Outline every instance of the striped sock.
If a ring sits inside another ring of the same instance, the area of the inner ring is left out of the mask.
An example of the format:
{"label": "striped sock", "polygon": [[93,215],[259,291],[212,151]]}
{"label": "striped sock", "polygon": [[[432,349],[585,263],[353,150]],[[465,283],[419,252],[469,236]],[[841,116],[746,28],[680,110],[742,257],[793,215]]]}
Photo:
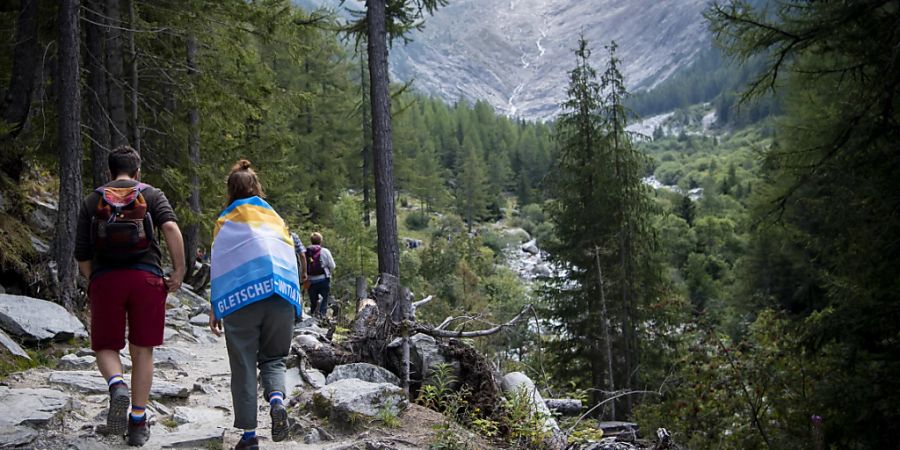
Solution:
{"label": "striped sock", "polygon": [[146,407],[142,406],[132,405],[132,410],[130,415],[131,421],[135,423],[139,423],[145,419],[145,413]]}
{"label": "striped sock", "polygon": [[244,430],[243,434],[242,435],[241,440],[248,440],[252,439],[256,437],[256,433],[255,429],[251,429],[253,430]]}
{"label": "striped sock", "polygon": [[269,400],[270,406],[273,406],[277,404],[283,404],[284,395],[282,392],[278,391],[274,391],[269,394]]}
{"label": "striped sock", "polygon": [[121,374],[115,374],[108,379],[108,387],[111,387],[117,384],[126,382]]}

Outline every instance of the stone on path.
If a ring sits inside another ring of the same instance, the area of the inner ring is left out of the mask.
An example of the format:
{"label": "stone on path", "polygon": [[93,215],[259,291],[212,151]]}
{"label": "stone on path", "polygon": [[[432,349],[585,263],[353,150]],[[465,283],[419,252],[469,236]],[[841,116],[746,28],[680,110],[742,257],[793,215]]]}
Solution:
{"label": "stone on path", "polygon": [[408,399],[404,390],[397,386],[387,383],[372,383],[357,379],[344,379],[325,386],[314,393],[312,399],[313,409],[320,415],[346,423],[354,420],[355,416],[376,417],[381,410],[389,409],[398,415],[408,407]]}
{"label": "stone on path", "polygon": [[70,408],[72,399],[70,395],[56,390],[43,388],[33,389],[29,388],[15,389],[0,385],[0,427],[5,427],[21,425],[42,426],[55,416],[64,410]]}
{"label": "stone on path", "polygon": [[2,330],[0,330],[0,346],[9,350],[11,354],[15,356],[24,358],[29,360],[31,359],[27,352],[16,342],[11,338]]}
{"label": "stone on path", "polygon": [[331,384],[339,380],[355,378],[373,383],[388,383],[400,386],[400,380],[397,376],[386,369],[378,366],[366,363],[354,363],[336,366],[326,379],[326,384]]}
{"label": "stone on path", "polygon": [[172,415],[172,419],[179,424],[197,423],[215,425],[225,423],[223,411],[216,409],[198,408],[194,408],[178,406]]}
{"label": "stone on path", "polygon": [[61,370],[86,370],[95,368],[96,358],[90,355],[82,356],[78,356],[75,354],[66,354],[57,363],[56,369]]}
{"label": "stone on path", "polygon": [[209,315],[200,313],[194,316],[189,319],[189,323],[193,325],[200,326],[205,326],[209,324]]}
{"label": "stone on path", "polygon": [[221,448],[224,443],[224,439],[225,429],[208,426],[202,427],[179,428],[178,432],[164,434],[160,434],[157,442],[160,448]]}
{"label": "stone on path", "polygon": [[177,369],[186,364],[194,358],[195,356],[186,351],[178,348],[165,346],[160,346],[153,349],[154,365],[158,367],[167,367]]}
{"label": "stone on path", "polygon": [[34,429],[24,426],[20,426],[0,425],[0,448],[8,448],[21,447],[31,443],[38,437],[38,433]]}
{"label": "stone on path", "polygon": [[[95,394],[108,393],[108,385],[99,372],[91,371],[54,371],[49,374],[48,380],[50,384],[63,387],[88,394]],[[186,398],[190,395],[188,388],[164,381],[155,379],[151,389],[151,398]],[[126,380],[130,385],[130,379],[126,376]]]}
{"label": "stone on path", "polygon": [[87,332],[83,324],[73,315],[60,305],[44,300],[23,296],[16,295],[0,294],[0,328],[12,335],[21,338],[27,343],[51,340],[64,341],[74,337],[81,338],[87,338]]}

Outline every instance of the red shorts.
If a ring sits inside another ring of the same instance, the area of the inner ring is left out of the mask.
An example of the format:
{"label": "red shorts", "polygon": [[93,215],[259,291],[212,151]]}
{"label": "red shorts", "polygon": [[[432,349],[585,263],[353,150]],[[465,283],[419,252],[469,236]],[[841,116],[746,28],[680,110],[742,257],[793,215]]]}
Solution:
{"label": "red shorts", "polygon": [[161,277],[147,271],[131,269],[110,270],[97,276],[91,281],[89,292],[91,307],[91,349],[96,350],[121,350],[125,345],[126,317],[128,326],[128,340],[131,344],[143,347],[150,347],[162,345],[164,333],[167,291],[164,281]]}

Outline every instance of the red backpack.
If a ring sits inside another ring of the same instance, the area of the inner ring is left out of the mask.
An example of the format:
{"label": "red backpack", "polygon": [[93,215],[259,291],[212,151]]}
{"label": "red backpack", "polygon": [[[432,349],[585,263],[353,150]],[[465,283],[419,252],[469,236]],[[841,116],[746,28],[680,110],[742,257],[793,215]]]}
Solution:
{"label": "red backpack", "polygon": [[91,240],[94,250],[102,259],[119,262],[128,262],[138,260],[150,250],[154,238],[152,218],[148,211],[148,205],[142,192],[151,186],[139,182],[136,186],[119,188],[104,186],[95,190],[100,196],[92,221]]}

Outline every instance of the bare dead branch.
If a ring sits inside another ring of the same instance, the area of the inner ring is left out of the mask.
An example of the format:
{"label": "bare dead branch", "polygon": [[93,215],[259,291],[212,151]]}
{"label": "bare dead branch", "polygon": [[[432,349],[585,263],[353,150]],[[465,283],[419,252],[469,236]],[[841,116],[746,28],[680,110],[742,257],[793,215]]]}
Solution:
{"label": "bare dead branch", "polygon": [[[517,315],[510,320],[506,322],[487,329],[472,331],[452,331],[441,329],[427,327],[416,324],[412,324],[412,329],[416,332],[428,335],[434,337],[457,338],[463,338],[482,337],[495,334],[506,328],[514,326],[529,309],[532,306],[529,304],[524,307]],[[455,318],[450,317],[443,322],[451,321]]]}

